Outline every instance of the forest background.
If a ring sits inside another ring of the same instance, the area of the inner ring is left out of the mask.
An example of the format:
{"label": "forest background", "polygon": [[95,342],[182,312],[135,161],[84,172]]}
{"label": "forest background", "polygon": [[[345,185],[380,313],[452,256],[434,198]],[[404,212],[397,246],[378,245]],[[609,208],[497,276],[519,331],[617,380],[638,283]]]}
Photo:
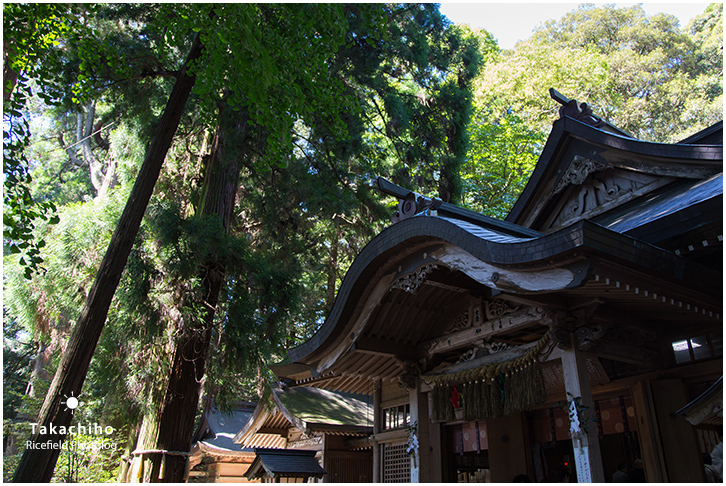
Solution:
{"label": "forest background", "polygon": [[[532,171],[560,106],[548,96],[549,87],[590,106],[597,115],[641,139],[672,144],[722,119],[723,6],[714,3],[682,29],[670,14],[646,15],[640,6],[582,5],[558,20],[548,22],[511,50],[501,50],[488,32],[449,23],[434,4],[228,4],[100,5],[4,4],[4,49],[3,474],[6,481],[20,470],[31,421],[48,412],[52,396],[68,399],[68,391],[51,381],[64,373],[61,358],[84,349],[89,363],[79,371],[82,389],[69,389],[82,403],[66,420],[114,426],[118,449],[48,456],[45,481],[109,481],[154,478],[161,466],[155,457],[131,456],[132,450],[166,448],[166,444],[189,444],[195,421],[206,406],[229,410],[240,401],[257,401],[274,379],[267,366],[285,358],[287,349],[307,340],[324,321],[347,269],[361,248],[389,222],[397,202],[375,190],[375,177],[382,176],[404,187],[498,218],[505,217]],[[71,335],[85,317],[128,199],[144,181],[153,188],[110,295],[96,339],[75,345]],[[159,158],[160,133],[168,133],[157,180],[141,176],[150,158]],[[193,384],[181,409],[169,406],[179,383]],[[176,108],[179,122],[169,124],[167,115]],[[188,94],[178,101],[184,81]],[[94,439],[76,435],[77,443]]]}

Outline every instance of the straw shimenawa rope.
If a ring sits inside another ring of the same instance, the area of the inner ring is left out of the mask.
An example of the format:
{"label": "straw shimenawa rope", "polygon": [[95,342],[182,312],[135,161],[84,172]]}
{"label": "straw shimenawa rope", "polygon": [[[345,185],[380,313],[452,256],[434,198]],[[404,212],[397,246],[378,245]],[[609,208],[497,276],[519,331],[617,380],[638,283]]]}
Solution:
{"label": "straw shimenawa rope", "polygon": [[456,386],[460,397],[463,418],[468,421],[490,418],[497,418],[527,409],[543,402],[546,398],[544,380],[537,356],[551,340],[549,330],[528,353],[518,358],[500,363],[495,363],[453,373],[432,375],[422,374],[421,378],[426,382],[434,385],[432,392],[433,409],[432,413],[434,420],[449,421],[455,419],[455,410],[450,398]]}

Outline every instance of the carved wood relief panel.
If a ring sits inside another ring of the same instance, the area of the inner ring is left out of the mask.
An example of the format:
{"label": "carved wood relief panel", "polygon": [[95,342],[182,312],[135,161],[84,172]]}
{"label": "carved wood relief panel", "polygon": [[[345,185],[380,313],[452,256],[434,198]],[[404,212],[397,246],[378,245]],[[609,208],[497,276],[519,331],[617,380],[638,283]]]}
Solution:
{"label": "carved wood relief panel", "polygon": [[674,179],[625,170],[620,168],[610,167],[603,163],[576,156],[567,172],[560,181],[555,190],[555,194],[562,192],[562,200],[553,212],[545,226],[554,229],[564,227],[578,220],[595,216],[664,185]]}

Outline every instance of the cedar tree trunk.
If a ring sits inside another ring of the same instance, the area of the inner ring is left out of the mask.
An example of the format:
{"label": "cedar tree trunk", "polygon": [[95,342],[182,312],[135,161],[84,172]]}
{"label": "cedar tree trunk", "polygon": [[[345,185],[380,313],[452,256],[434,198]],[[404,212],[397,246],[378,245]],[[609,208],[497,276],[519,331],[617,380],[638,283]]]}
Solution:
{"label": "cedar tree trunk", "polygon": [[[41,435],[39,426],[31,437],[31,441],[38,444],[50,441],[59,445],[65,440],[65,434],[58,433],[61,426],[67,429],[71,422],[73,411],[66,406],[67,397],[79,396],[112,300],[163,163],[176,131],[195,80],[186,71],[189,62],[201,56],[202,44],[198,34],[185,62],[180,70],[166,106],[147,151],[141,168],[124,210],[100,266],[76,325],[73,330],[64,354],[39,414],[38,425],[46,427],[48,434]],[[15,482],[37,483],[50,481],[61,449],[26,448],[13,478]]]}
{"label": "cedar tree trunk", "polygon": [[[164,400],[158,415],[158,436],[155,446],[145,450],[169,451],[171,454],[152,453],[144,454],[144,467],[143,476],[153,482],[159,481],[179,483],[184,480],[187,464],[187,456],[180,454],[190,451],[196,413],[199,401],[202,383],[219,294],[225,280],[225,264],[223,256],[209,253],[200,267],[201,295],[202,303],[188,301],[183,304],[204,310],[185,329],[176,346],[170,375]],[[202,190],[204,197],[198,212],[203,217],[211,216],[219,219],[222,231],[228,235],[232,220],[241,167],[242,148],[247,138],[247,113],[244,109],[236,112],[221,106],[220,111],[220,126],[206,172],[207,176]],[[150,471],[145,470],[148,463]]]}

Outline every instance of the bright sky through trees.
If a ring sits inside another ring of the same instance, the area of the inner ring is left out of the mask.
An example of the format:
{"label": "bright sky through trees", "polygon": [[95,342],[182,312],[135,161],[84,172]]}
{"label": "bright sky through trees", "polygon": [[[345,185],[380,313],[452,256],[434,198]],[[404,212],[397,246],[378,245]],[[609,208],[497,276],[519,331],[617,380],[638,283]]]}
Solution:
{"label": "bright sky through trees", "polygon": [[[483,28],[492,34],[502,49],[512,49],[517,41],[529,38],[536,27],[550,19],[559,19],[565,14],[577,8],[582,2],[572,2],[556,3],[542,2],[532,3],[515,1],[506,3],[490,2],[442,2],[440,10],[448,19],[455,23],[468,24],[473,28],[479,29]],[[704,12],[709,3],[693,2],[678,2],[674,3],[654,2],[640,2],[648,16],[660,12],[675,15],[679,20],[681,28],[685,27],[692,18]],[[635,3],[615,3],[620,8],[635,5]]]}

